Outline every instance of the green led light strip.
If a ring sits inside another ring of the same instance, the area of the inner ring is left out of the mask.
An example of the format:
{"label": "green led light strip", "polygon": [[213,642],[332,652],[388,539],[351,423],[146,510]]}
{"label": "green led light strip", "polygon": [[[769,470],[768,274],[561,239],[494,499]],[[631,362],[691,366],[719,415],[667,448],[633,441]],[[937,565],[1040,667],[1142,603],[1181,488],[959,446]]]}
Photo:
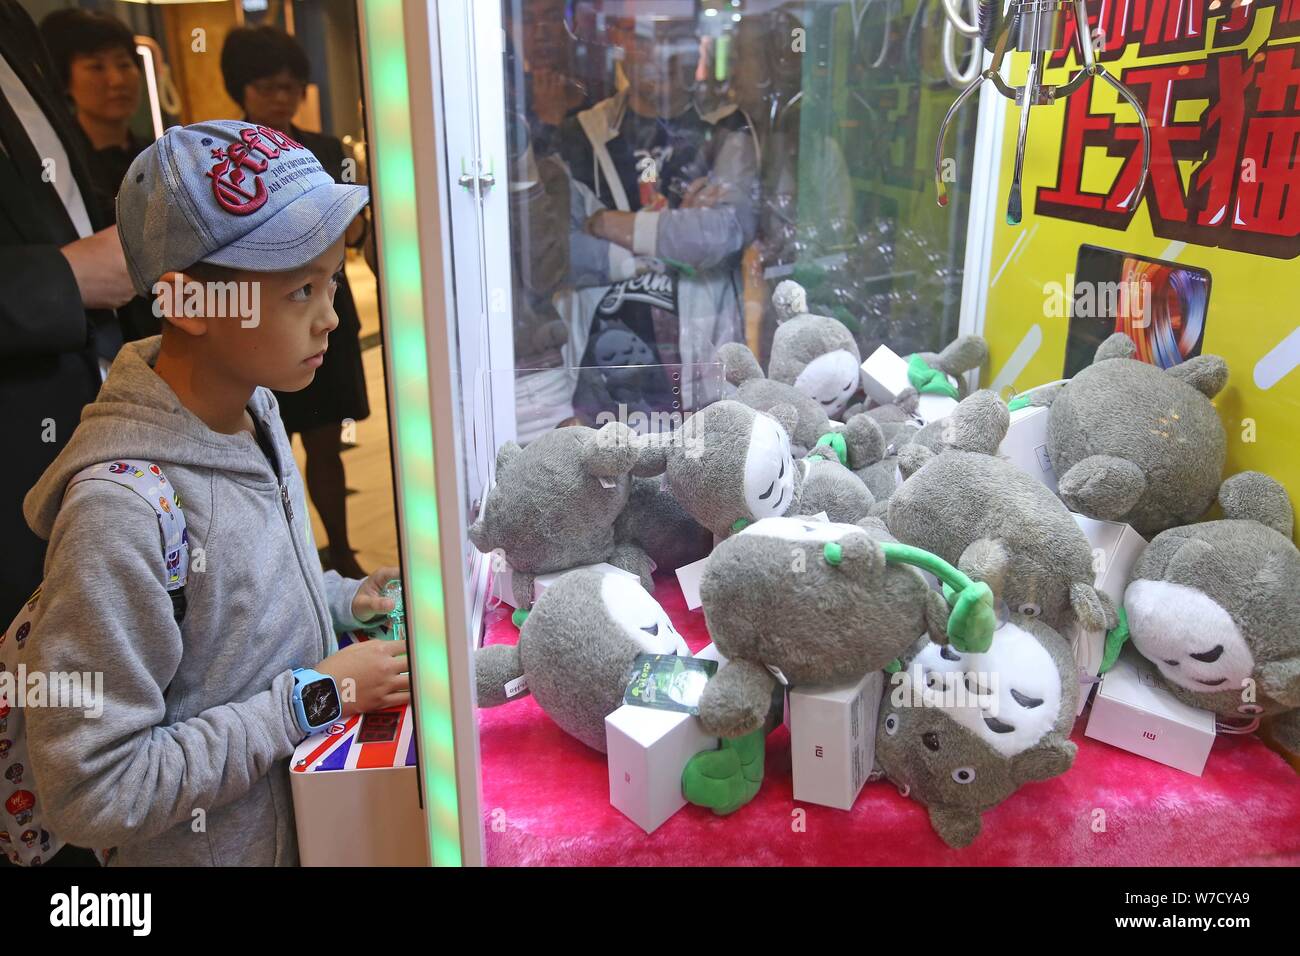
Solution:
{"label": "green led light strip", "polygon": [[416,667],[412,673],[430,854],[434,866],[458,866],[462,864],[442,569],[440,556],[435,462],[418,227],[406,48],[400,0],[368,0],[357,7],[365,25],[372,133],[370,152],[387,342],[393,375],[387,384],[392,391],[394,450],[402,498],[400,513],[405,550],[405,599]]}

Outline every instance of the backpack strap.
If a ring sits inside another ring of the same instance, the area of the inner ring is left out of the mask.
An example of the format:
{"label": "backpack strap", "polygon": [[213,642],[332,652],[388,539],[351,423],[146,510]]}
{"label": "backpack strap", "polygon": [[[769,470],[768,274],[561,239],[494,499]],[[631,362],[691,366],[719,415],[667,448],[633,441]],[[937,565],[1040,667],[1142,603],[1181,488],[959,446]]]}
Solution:
{"label": "backpack strap", "polygon": [[182,622],[186,609],[185,588],[189,569],[188,536],[179,495],[157,465],[147,461],[126,459],[92,465],[79,472],[69,481],[68,488],[86,480],[107,480],[133,491],[151,505],[157,518],[160,532],[162,570],[166,588],[172,600],[175,620],[178,624]]}

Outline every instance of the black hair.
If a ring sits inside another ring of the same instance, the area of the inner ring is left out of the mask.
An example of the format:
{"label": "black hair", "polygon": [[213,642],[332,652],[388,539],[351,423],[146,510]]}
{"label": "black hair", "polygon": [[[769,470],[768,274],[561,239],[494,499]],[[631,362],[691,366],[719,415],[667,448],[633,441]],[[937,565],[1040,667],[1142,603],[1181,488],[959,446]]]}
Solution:
{"label": "black hair", "polygon": [[304,49],[296,39],[279,28],[269,25],[253,27],[237,27],[228,33],[223,44],[220,63],[225,88],[232,100],[244,107],[244,87],[261,79],[272,76],[287,68],[292,76],[306,84],[309,79],[310,65]]}
{"label": "black hair", "polygon": [[134,34],[126,25],[111,15],[99,12],[73,8],[68,8],[55,11],[46,16],[40,24],[41,35],[65,88],[69,84],[72,60],[79,55],[95,55],[111,49],[122,49],[135,60],[136,54]]}

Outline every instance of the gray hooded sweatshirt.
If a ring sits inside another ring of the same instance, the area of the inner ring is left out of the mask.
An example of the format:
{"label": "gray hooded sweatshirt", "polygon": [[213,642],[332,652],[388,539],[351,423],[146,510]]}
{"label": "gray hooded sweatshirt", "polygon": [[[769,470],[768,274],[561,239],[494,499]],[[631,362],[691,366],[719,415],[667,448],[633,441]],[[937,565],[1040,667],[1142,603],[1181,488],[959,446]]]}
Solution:
{"label": "gray hooded sweatshirt", "polygon": [[[26,711],[33,775],[51,828],[73,845],[114,850],[109,865],[297,865],[298,856],[287,761],[302,738],[292,711],[293,668],[314,666],[337,649],[335,631],[362,626],[350,614],[359,582],[321,571],[300,479],[272,392],[259,387],[247,407],[275,448],[278,475],[252,434],[218,434],[189,412],[152,368],[162,340],[156,337],[124,346],[70,441],[25,498],[25,515],[32,530],[49,541],[43,592],[25,659],[28,672],[103,672],[102,716],[90,717],[80,708],[33,708]],[[106,481],[80,482],[65,496],[68,480],[85,466],[117,459],[142,459],[159,465],[180,496],[191,552],[184,621],[178,627],[165,585],[157,516],[135,492]]]}

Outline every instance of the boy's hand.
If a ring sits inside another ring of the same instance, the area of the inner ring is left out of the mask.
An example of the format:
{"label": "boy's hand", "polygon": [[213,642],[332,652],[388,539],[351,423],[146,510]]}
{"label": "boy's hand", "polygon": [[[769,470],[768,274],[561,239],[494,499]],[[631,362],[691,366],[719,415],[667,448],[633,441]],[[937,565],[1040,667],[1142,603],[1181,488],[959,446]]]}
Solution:
{"label": "boy's hand", "polygon": [[334,678],[341,700],[343,717],[406,704],[410,701],[409,674],[403,673],[408,665],[404,642],[372,640],[356,642],[324,659],[315,669]]}
{"label": "boy's hand", "polygon": [[358,621],[366,623],[372,619],[386,614],[394,608],[394,601],[382,595],[383,588],[391,580],[400,578],[400,569],[396,567],[384,567],[376,570],[367,577],[354,597],[351,610],[354,618]]}

